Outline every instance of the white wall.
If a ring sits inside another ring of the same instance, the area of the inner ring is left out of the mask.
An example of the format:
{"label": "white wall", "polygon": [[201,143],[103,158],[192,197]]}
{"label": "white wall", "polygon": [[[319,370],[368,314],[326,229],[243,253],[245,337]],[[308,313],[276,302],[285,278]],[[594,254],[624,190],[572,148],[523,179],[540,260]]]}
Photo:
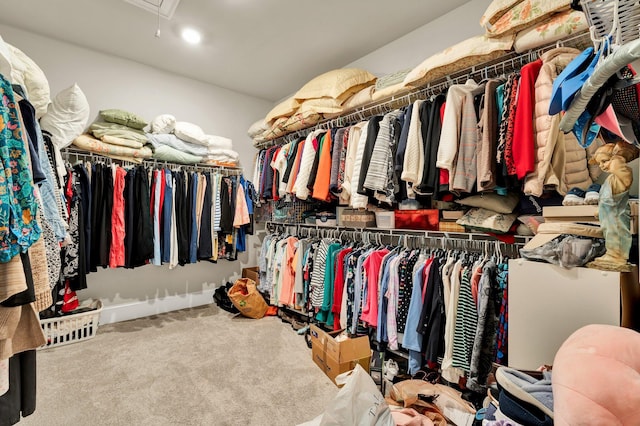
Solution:
{"label": "white wall", "polygon": [[402,70],[413,68],[427,58],[457,43],[477,35],[482,35],[484,31],[479,23],[480,18],[492,0],[472,0],[465,4],[363,57],[345,66],[365,69],[379,77]]}
{"label": "white wall", "polygon": [[[270,102],[165,72],[131,61],[93,51],[51,39],[0,24],[0,34],[5,41],[21,49],[43,69],[49,81],[52,97],[61,90],[77,82],[86,95],[90,104],[92,118],[96,117],[100,109],[119,108],[132,111],[149,120],[161,113],[171,113],[180,120],[193,122],[201,126],[205,132],[231,138],[245,169],[250,172],[255,151],[245,132],[253,122],[271,109]],[[244,266],[253,266],[258,263],[255,255],[244,254],[235,262],[221,261],[216,264],[206,262],[180,267],[172,271],[165,267],[146,266],[130,270],[101,270],[88,276],[88,289],[79,292],[80,299],[100,298],[106,307],[102,317],[108,322],[211,302],[211,292],[220,284],[236,278]],[[168,53],[167,60],[172,60]]]}

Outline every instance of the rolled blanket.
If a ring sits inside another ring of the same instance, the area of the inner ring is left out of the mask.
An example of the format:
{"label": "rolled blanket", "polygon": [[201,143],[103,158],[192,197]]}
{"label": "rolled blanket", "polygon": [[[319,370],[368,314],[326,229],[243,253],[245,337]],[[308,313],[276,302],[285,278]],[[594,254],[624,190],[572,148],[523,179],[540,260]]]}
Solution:
{"label": "rolled blanket", "polygon": [[109,144],[94,138],[88,134],[82,134],[73,141],[73,145],[81,149],[86,151],[104,155],[111,155],[129,157],[144,159],[152,157],[153,152],[149,147],[145,146],[139,149],[134,149],[132,148]]}

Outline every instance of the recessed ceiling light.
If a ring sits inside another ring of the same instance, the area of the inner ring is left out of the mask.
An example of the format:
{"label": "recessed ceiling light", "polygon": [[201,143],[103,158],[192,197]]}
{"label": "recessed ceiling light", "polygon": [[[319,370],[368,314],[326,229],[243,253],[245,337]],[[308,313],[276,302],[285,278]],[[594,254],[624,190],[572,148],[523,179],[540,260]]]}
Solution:
{"label": "recessed ceiling light", "polygon": [[187,43],[192,44],[199,44],[201,40],[201,34],[196,30],[191,28],[187,28],[182,31],[182,37]]}

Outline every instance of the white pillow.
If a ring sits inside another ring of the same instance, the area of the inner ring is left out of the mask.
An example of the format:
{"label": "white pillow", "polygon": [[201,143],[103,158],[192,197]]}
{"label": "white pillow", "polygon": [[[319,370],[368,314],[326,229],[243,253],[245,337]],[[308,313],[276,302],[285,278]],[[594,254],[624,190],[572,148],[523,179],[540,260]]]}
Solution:
{"label": "white pillow", "polygon": [[260,135],[270,128],[269,127],[266,122],[265,119],[260,119],[253,123],[248,130],[247,133],[250,138],[253,138]]}
{"label": "white pillow", "polygon": [[176,122],[176,118],[172,115],[168,114],[162,114],[153,119],[151,123],[151,133],[158,134],[168,134],[172,133],[175,127]]}
{"label": "white pillow", "polygon": [[11,80],[11,78],[13,71],[11,64],[12,53],[7,43],[6,44],[3,40],[0,36],[0,72],[7,80]]}
{"label": "white pillow", "polygon": [[204,140],[206,141],[206,145],[211,149],[225,149],[232,150],[232,140],[228,138],[212,135],[205,135]]}
{"label": "white pillow", "polygon": [[41,118],[40,123],[42,130],[49,132],[52,136],[52,141],[54,145],[61,149],[68,146],[81,134],[82,134],[88,123],[90,111],[89,104],[84,94],[77,84],[74,85],[58,93],[52,103],[50,104],[46,114]]}
{"label": "white pillow", "polygon": [[175,123],[174,134],[179,138],[185,141],[202,145],[206,145],[208,144],[205,138],[206,136],[201,128],[193,123],[179,121]]}
{"label": "white pillow", "polygon": [[7,43],[6,43],[12,53],[11,64],[12,68],[11,83],[21,85],[25,90],[29,101],[34,107],[36,111],[36,118],[39,119],[47,112],[47,107],[51,101],[50,96],[50,88],[46,76],[36,63],[19,49]]}

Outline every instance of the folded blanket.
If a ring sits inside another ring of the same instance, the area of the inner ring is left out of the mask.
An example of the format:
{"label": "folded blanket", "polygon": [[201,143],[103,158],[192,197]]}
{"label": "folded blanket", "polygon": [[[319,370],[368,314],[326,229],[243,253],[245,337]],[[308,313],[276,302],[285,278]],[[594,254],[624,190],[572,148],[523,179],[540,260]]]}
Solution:
{"label": "folded blanket", "polygon": [[203,156],[208,154],[208,148],[202,145],[198,145],[184,141],[173,134],[147,134],[150,144],[153,145],[154,149],[162,145],[171,147],[177,150],[198,156]]}
{"label": "folded blanket", "polygon": [[153,158],[158,160],[181,164],[194,164],[199,163],[203,160],[202,156],[196,156],[176,149],[169,146],[164,145],[160,145],[155,148],[153,154]]}
{"label": "folded blanket", "polygon": [[212,135],[205,135],[204,140],[207,146],[211,149],[225,149],[232,150],[232,140],[224,137]]}
{"label": "folded blanket", "polygon": [[100,122],[93,122],[88,130],[97,138],[100,138],[105,135],[117,137],[125,139],[134,140],[143,143],[143,144],[147,142],[147,136],[143,131],[134,129],[129,127],[114,123]]}
{"label": "folded blanket", "polygon": [[104,143],[88,134],[82,134],[73,141],[73,145],[83,150],[104,155],[109,155],[120,156],[144,159],[152,157],[152,150],[147,146],[137,149]]}
{"label": "folded blanket", "polygon": [[137,149],[142,148],[144,144],[141,142],[108,135],[103,135],[100,139],[104,142],[113,145],[117,145]]}
{"label": "folded blanket", "polygon": [[228,149],[209,149],[208,152],[205,157],[210,158],[224,157],[236,160],[239,158],[239,154],[235,151]]}

